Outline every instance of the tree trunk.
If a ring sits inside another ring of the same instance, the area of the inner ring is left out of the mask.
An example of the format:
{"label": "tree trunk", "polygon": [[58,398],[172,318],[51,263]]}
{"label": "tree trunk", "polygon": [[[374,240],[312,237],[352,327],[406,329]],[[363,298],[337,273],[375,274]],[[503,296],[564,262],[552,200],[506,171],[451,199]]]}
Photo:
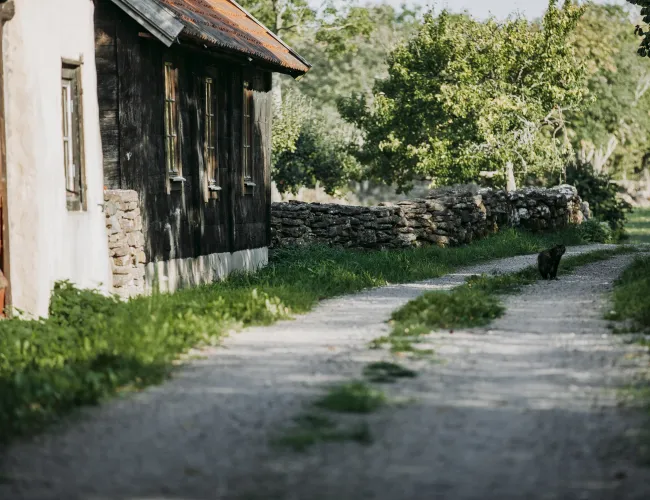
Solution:
{"label": "tree trunk", "polygon": [[514,175],[513,162],[506,162],[506,192],[516,191],[516,183]]}
{"label": "tree trunk", "polygon": [[[272,73],[272,102],[277,117],[282,117],[282,86],[281,75],[277,73]],[[280,35],[280,31],[283,27],[283,14],[286,8],[286,0],[273,0],[272,2],[274,14],[274,26],[272,27],[273,31],[276,35]]]}
{"label": "tree trunk", "polygon": [[280,118],[282,117],[282,86],[281,75],[277,73],[272,73],[272,100],[274,112],[277,117]]}

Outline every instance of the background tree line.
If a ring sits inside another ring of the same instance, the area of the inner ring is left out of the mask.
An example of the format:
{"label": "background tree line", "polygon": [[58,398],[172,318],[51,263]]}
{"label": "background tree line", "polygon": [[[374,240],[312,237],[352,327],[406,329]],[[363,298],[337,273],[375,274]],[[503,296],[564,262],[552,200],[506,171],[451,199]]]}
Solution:
{"label": "background tree line", "polygon": [[[610,178],[635,178],[645,169],[650,158],[650,66],[636,54],[650,55],[647,33],[636,25],[643,22],[636,8],[617,5],[551,1],[543,18],[532,21],[514,15],[505,21],[475,19],[465,14],[426,12],[406,6],[396,9],[387,5],[324,2],[317,10],[302,0],[246,0],[242,4],[311,62],[314,68],[298,82],[282,76],[275,79],[274,147],[274,179],[280,192],[294,191],[302,186],[313,187],[318,182],[330,193],[342,193],[352,180],[368,179],[406,191],[416,182],[424,179],[438,185],[460,182],[477,182],[489,185],[553,184],[587,178],[602,189],[611,191]],[[650,22],[650,1],[629,1],[644,6],[643,16]]]}

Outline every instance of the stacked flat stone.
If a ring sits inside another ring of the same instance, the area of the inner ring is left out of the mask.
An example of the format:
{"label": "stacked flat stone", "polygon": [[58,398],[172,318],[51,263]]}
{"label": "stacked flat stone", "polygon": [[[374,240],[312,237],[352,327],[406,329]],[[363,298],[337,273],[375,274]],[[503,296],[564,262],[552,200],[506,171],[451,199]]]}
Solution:
{"label": "stacked flat stone", "polygon": [[588,205],[582,201],[574,187],[565,185],[548,189],[531,187],[511,192],[501,190],[481,189],[471,185],[439,189],[430,192],[426,198],[403,201],[396,204],[384,203],[374,207],[367,207],[298,202],[272,203],[272,247],[276,247],[321,243],[348,248],[380,249],[385,248],[399,248],[429,244],[444,246],[465,244],[506,227],[517,227],[533,231],[557,229],[573,224],[580,224],[588,214]]}
{"label": "stacked flat stone", "polygon": [[137,192],[132,190],[108,190],[104,192],[105,204],[104,209],[106,216],[106,224],[108,236],[108,242],[113,278],[113,289],[115,293],[124,298],[135,296],[144,292],[144,280],[146,257],[144,250],[145,241],[143,232],[142,219]]}

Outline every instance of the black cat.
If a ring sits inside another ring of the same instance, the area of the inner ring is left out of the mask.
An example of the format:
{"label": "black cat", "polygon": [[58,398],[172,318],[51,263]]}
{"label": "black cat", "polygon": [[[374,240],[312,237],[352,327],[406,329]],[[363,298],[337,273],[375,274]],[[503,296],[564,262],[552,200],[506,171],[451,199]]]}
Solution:
{"label": "black cat", "polygon": [[561,259],[567,248],[563,245],[556,245],[550,249],[542,252],[538,255],[538,265],[541,276],[545,279],[556,279],[558,268]]}

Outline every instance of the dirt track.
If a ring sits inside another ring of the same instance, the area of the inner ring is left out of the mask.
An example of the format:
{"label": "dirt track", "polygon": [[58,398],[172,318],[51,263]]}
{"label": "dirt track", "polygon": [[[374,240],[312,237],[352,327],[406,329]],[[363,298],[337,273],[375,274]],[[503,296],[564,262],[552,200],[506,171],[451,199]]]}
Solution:
{"label": "dirt track", "polygon": [[166,385],[84,412],[83,417],[29,443],[18,444],[6,454],[2,475],[10,480],[0,487],[0,499],[134,499],[413,500],[601,499],[626,500],[650,498],[650,471],[634,465],[634,450],[625,435],[640,428],[639,413],[617,407],[615,391],[649,365],[637,349],[610,335],[602,318],[603,294],[632,257],[626,256],[587,266],[555,282],[540,282],[507,299],[508,313],[488,329],[435,333],[429,342],[444,363],[416,362],[420,377],[394,385],[390,393],[415,400],[404,406],[388,408],[366,417],[376,441],[368,447],[349,442],[321,445],[304,454],[270,448],[268,439],[288,425],[328,382],[358,377],[365,362],[387,354],[365,349],[367,342],[387,332],[384,322],[392,310],[426,290],[454,286],[470,274],[494,270],[512,271],[533,263],[534,255],[477,266],[428,282],[387,287],[324,302],[310,314],[269,327],[249,329],[228,339],[225,349],[215,349],[206,360],[193,362]]}

